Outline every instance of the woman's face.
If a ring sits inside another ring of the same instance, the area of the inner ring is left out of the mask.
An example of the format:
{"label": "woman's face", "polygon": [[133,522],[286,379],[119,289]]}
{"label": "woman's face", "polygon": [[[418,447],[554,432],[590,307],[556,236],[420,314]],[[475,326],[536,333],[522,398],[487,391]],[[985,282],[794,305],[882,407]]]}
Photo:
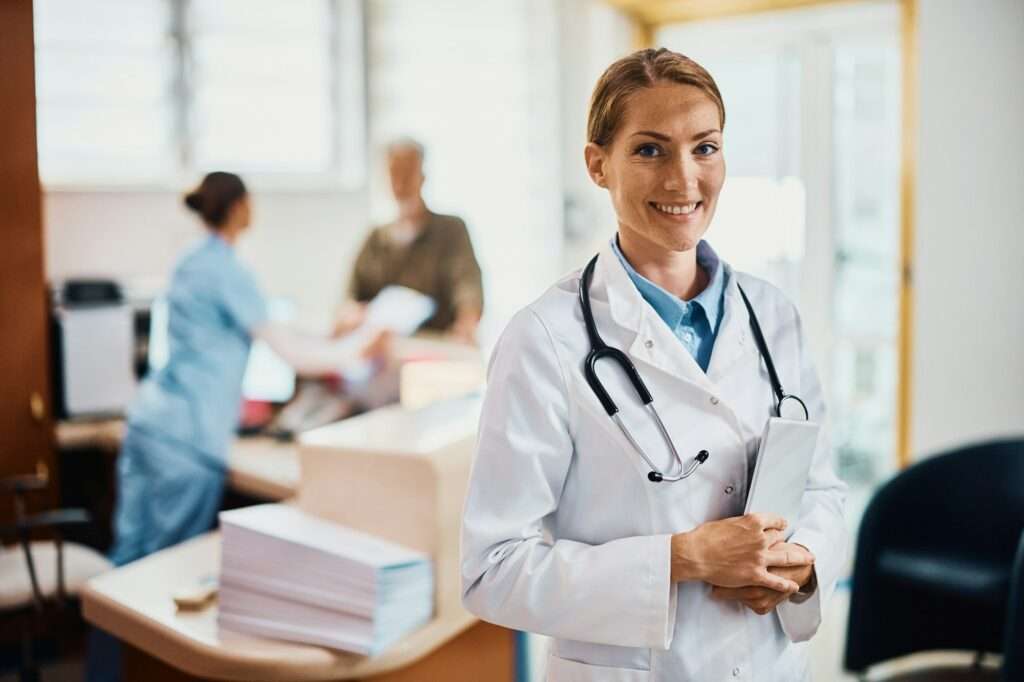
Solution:
{"label": "woman's face", "polygon": [[609,191],[623,236],[655,248],[678,252],[694,249],[711,222],[725,175],[722,135],[718,109],[713,100],[694,86],[664,82],[636,92],[627,101],[625,115],[612,141],[604,147],[589,142],[585,150],[588,172],[595,183]]}
{"label": "woman's face", "polygon": [[234,215],[232,217],[233,222],[237,225],[239,230],[243,230],[249,227],[251,221],[252,207],[249,194],[248,193],[237,199],[230,209]]}

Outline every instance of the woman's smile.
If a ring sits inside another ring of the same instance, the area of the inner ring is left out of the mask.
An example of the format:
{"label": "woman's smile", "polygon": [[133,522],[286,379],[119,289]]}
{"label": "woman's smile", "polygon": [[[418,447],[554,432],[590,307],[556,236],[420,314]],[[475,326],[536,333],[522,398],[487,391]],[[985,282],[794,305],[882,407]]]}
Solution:
{"label": "woman's smile", "polygon": [[703,201],[693,201],[684,203],[674,202],[648,202],[649,206],[664,219],[668,220],[675,224],[685,224],[694,222],[702,218],[702,214]]}

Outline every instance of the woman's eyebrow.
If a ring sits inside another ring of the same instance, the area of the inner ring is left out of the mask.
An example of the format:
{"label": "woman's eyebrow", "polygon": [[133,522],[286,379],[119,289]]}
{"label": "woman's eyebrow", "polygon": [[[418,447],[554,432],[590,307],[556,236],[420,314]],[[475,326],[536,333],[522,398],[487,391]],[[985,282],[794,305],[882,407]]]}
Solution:
{"label": "woman's eyebrow", "polygon": [[652,137],[664,141],[669,141],[672,139],[668,136],[654,131],[637,131],[630,136],[645,136]]}
{"label": "woman's eyebrow", "polygon": [[[633,133],[631,136],[645,136],[664,141],[671,141],[671,137],[662,133],[654,131],[642,130]],[[720,133],[719,129],[715,128],[716,129],[710,129],[697,133],[690,140],[697,140],[708,136],[715,133]]]}
{"label": "woman's eyebrow", "polygon": [[710,135],[714,133],[717,133],[721,132],[717,129],[710,129],[703,131],[696,134],[691,138],[692,142],[697,140]]}

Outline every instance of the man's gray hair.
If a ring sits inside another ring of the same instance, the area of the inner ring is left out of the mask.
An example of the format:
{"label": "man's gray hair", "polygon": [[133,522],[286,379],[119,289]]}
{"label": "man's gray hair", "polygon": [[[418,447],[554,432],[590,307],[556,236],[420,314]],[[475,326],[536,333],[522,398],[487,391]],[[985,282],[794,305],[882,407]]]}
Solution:
{"label": "man's gray hair", "polygon": [[423,145],[417,140],[408,136],[402,136],[392,140],[387,144],[386,149],[388,155],[400,151],[410,150],[416,152],[422,165],[425,159],[425,150]]}

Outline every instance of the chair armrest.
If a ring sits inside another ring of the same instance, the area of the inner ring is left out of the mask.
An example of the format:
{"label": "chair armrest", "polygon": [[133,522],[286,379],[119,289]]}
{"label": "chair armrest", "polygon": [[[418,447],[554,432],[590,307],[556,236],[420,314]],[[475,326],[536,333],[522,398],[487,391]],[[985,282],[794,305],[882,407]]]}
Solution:
{"label": "chair armrest", "polygon": [[32,490],[37,490],[45,488],[48,484],[47,479],[35,474],[24,474],[0,478],[0,492],[10,492],[21,493]]}
{"label": "chair armrest", "polygon": [[90,515],[85,509],[70,508],[47,511],[27,517],[11,525],[0,526],[0,538],[16,538],[35,529],[46,528],[55,528],[88,523],[92,520]]}
{"label": "chair armrest", "polygon": [[92,520],[90,515],[86,510],[77,508],[67,508],[43,512],[28,517],[19,522],[17,526],[28,530],[47,527],[58,527],[88,523]]}

